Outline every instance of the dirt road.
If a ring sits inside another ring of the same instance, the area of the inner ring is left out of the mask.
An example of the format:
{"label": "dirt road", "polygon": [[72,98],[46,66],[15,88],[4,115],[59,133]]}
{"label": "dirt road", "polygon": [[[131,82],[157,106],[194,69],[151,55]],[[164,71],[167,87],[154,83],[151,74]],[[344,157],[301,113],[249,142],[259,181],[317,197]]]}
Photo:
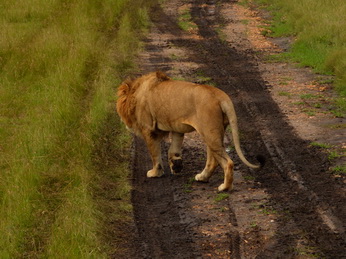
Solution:
{"label": "dirt road", "polygon": [[[192,1],[172,0],[153,10],[153,27],[146,41],[146,49],[140,57],[141,73],[158,70],[166,71],[171,77],[217,86],[229,94],[234,102],[238,116],[242,148],[250,161],[259,153],[267,158],[266,166],[259,172],[252,171],[242,164],[232,148],[227,148],[235,164],[235,188],[229,195],[217,193],[217,187],[222,181],[223,174],[219,170],[208,183],[193,182],[193,177],[203,169],[205,161],[205,146],[196,134],[187,134],[183,149],[184,169],[180,176],[171,176],[166,164],[164,177],[157,179],[146,179],[146,172],[151,165],[146,148],[140,139],[134,140],[133,167],[133,187],[132,200],[134,208],[135,226],[132,237],[134,242],[126,253],[129,258],[317,258],[346,258],[346,206],[345,183],[343,177],[335,177],[328,171],[330,164],[326,154],[319,148],[310,145],[311,141],[299,129],[299,125],[306,129],[308,118],[300,117],[301,124],[292,122],[283,107],[278,105],[279,97],[272,97],[276,90],[270,79],[274,72],[263,65],[260,54],[250,37],[242,11],[235,1],[191,0]],[[333,139],[340,144],[335,138],[339,132],[324,134],[324,138]],[[185,31],[178,26],[178,20],[188,24]],[[317,140],[319,132],[311,128],[310,132]],[[230,136],[226,136],[227,147],[231,146]],[[162,143],[163,149],[167,153],[168,143]],[[289,70],[281,67],[282,73]],[[266,48],[273,50],[272,44]],[[182,21],[181,14],[186,18]]]}

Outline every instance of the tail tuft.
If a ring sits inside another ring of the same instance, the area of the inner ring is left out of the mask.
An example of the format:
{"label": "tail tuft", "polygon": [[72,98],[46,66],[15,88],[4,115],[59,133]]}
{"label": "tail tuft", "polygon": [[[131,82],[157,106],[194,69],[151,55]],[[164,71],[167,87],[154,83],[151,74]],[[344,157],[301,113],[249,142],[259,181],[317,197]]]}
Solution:
{"label": "tail tuft", "polygon": [[266,158],[262,155],[257,155],[256,158],[260,164],[260,168],[261,168],[265,165],[266,161]]}

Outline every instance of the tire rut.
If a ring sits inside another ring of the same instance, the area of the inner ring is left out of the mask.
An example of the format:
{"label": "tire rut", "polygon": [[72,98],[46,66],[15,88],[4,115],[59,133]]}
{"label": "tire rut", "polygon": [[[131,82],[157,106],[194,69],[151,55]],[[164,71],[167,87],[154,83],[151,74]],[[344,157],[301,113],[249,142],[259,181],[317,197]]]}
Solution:
{"label": "tire rut", "polygon": [[[138,258],[190,258],[194,253],[194,248],[192,245],[192,239],[189,233],[189,225],[193,224],[193,220],[186,217],[184,213],[185,206],[179,186],[182,186],[181,179],[174,178],[167,174],[158,179],[148,179],[145,172],[151,169],[152,164],[145,143],[140,139],[136,137],[134,140],[133,182],[132,201],[134,208],[135,221],[137,228],[141,249],[139,249]],[[167,166],[165,166],[165,172],[167,172]],[[186,251],[190,252],[186,256]]]}

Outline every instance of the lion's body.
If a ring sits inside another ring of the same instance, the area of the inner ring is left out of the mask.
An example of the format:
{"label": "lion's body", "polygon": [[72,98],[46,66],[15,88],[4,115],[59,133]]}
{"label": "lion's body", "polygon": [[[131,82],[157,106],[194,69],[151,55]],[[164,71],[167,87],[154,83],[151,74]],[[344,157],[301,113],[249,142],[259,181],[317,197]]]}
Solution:
{"label": "lion's body", "polygon": [[207,181],[219,163],[225,171],[225,179],[224,184],[219,187],[220,191],[230,189],[233,181],[233,163],[225,151],[223,143],[223,139],[226,126],[230,123],[232,128],[233,137],[236,149],[243,162],[249,166],[257,169],[259,166],[250,164],[245,158],[240,150],[236,117],[232,103],[228,95],[216,88],[211,86],[194,84],[189,82],[172,80],[164,74],[160,72],[145,75],[133,81],[124,82],[119,88],[118,93],[117,109],[118,113],[127,126],[137,134],[143,137],[147,144],[153,161],[153,169],[148,172],[148,177],[161,176],[163,171],[161,158],[160,143],[162,137],[167,133],[172,132],[172,143],[169,152],[169,163],[173,173],[181,168],[181,147],[184,134],[196,130],[202,137],[207,144],[208,152],[207,163],[205,168],[201,174],[196,175],[196,180],[203,181]]}

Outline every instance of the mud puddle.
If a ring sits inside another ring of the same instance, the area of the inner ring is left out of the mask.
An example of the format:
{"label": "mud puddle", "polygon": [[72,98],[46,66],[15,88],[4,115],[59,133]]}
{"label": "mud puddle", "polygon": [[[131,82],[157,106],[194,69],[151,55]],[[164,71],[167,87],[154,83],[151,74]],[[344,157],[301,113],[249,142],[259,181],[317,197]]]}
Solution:
{"label": "mud puddle", "polygon": [[[325,153],[310,145],[310,141],[301,138],[287,116],[274,100],[270,73],[266,73],[248,34],[241,27],[244,23],[236,1],[189,0],[173,0],[153,10],[153,27],[146,41],[146,49],[140,57],[141,74],[161,69],[174,78],[215,85],[230,95],[236,108],[241,136],[242,149],[249,159],[261,153],[267,158],[267,165],[259,172],[251,171],[240,162],[232,148],[227,149],[235,163],[235,175],[234,190],[228,194],[217,192],[217,187],[222,181],[223,174],[220,170],[205,184],[194,182],[193,177],[205,167],[205,146],[196,134],[187,134],[183,148],[184,169],[180,176],[171,176],[166,164],[166,174],[160,179],[147,179],[146,172],[152,166],[144,143],[139,138],[134,140],[132,201],[134,206],[135,230],[132,235],[134,241],[128,252],[129,258],[333,258],[346,258],[346,209],[345,184],[342,178],[335,178],[328,171],[330,164]],[[188,29],[182,30],[178,24],[181,14],[189,12]],[[169,142],[169,138],[162,145],[164,153],[167,153]],[[230,136],[226,136],[227,147],[231,146]]]}

